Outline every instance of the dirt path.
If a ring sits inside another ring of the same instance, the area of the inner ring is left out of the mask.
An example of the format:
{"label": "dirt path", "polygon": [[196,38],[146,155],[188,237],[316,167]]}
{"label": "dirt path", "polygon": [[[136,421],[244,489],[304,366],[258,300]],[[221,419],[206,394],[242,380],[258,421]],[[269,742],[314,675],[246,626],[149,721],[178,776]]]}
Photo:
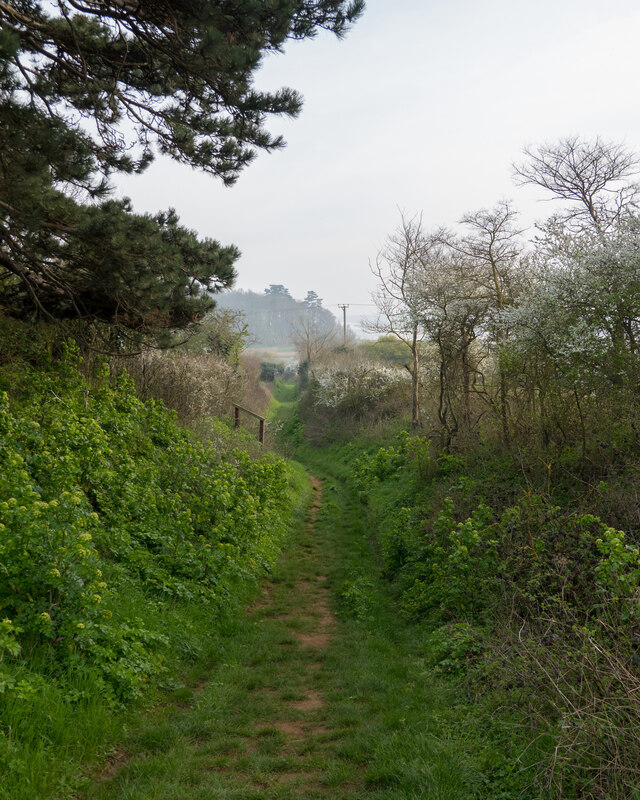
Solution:
{"label": "dirt path", "polygon": [[[111,764],[76,798],[84,800],[328,800],[477,800],[480,795],[472,787],[479,773],[465,754],[465,726],[456,721],[455,691],[439,684],[439,678],[426,669],[414,629],[404,627],[380,585],[373,582],[378,566],[371,546],[367,520],[338,481],[329,480],[324,504],[320,483],[313,479],[314,499],[299,538],[277,566],[258,600],[246,613],[234,615],[209,669],[200,682],[178,688],[173,696],[137,721]],[[351,587],[352,616],[344,598],[344,587]],[[339,623],[332,614],[333,602],[342,603]]]}
{"label": "dirt path", "polygon": [[[325,698],[319,680],[326,650],[330,644],[335,622],[330,606],[326,576],[317,573],[315,522],[322,503],[322,488],[320,482],[311,475],[314,497],[305,525],[305,533],[298,546],[285,557],[283,566],[295,561],[298,576],[283,583],[268,581],[264,586],[262,599],[250,612],[250,616],[259,621],[283,627],[289,635],[282,638],[273,657],[274,662],[289,661],[293,651],[298,650],[303,670],[294,670],[296,679],[286,685],[261,685],[256,687],[254,695],[258,714],[254,724],[255,737],[259,738],[272,728],[281,734],[280,753],[290,766],[252,785],[265,791],[286,785],[296,788],[298,796],[323,795],[322,770],[311,768],[309,755],[331,737],[325,714]],[[254,748],[258,745],[249,739],[246,746]],[[293,607],[286,601],[295,599]],[[279,596],[284,588],[286,597]]]}
{"label": "dirt path", "polygon": [[328,719],[327,687],[336,668],[326,665],[337,626],[332,613],[327,577],[323,572],[323,543],[315,523],[322,504],[322,484],[312,476],[313,498],[299,539],[264,585],[261,597],[238,621],[211,673],[188,691],[183,703],[169,703],[157,709],[140,729],[94,780],[85,797],[136,800],[159,800],[181,798],[212,800],[292,800],[296,798],[348,798],[360,796],[352,776],[343,776],[341,767],[336,768],[335,747],[341,733]]}

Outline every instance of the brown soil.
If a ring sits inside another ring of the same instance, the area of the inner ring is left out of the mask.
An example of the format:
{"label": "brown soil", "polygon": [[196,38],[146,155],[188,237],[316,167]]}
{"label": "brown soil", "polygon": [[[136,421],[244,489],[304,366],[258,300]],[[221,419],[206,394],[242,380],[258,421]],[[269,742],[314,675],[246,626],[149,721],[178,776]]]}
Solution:
{"label": "brown soil", "polygon": [[105,783],[113,779],[122,767],[129,759],[129,754],[123,750],[116,750],[107,760],[106,762],[100,770],[94,777],[95,783]]}
{"label": "brown soil", "polygon": [[293,703],[292,707],[300,711],[316,711],[324,706],[324,698],[317,692],[311,690],[305,699]]}

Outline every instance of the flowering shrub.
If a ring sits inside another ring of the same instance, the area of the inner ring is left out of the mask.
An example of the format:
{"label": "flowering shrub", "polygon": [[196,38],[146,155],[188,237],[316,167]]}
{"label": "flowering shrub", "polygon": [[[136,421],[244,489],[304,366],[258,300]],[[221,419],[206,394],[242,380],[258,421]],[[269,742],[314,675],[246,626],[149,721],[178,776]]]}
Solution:
{"label": "flowering shrub", "polygon": [[411,385],[409,372],[396,368],[364,363],[340,368],[325,367],[315,372],[312,387],[314,405],[321,407],[350,410],[360,413],[382,401],[399,388]]}
{"label": "flowering shrub", "polygon": [[347,362],[340,366],[323,366],[315,369],[309,381],[300,406],[300,414],[307,438],[318,441],[345,438],[350,438],[358,427],[402,414],[410,404],[411,381],[409,373],[400,369],[372,364]]}
{"label": "flowering shrub", "polygon": [[231,402],[242,394],[242,380],[237,371],[220,356],[209,353],[204,354],[181,350],[173,352],[149,350],[136,357],[116,359],[111,366],[115,373],[124,368],[134,381],[139,396],[145,400],[154,399],[162,401],[167,407],[176,411],[180,420],[189,423],[207,416],[229,414],[231,410]]}

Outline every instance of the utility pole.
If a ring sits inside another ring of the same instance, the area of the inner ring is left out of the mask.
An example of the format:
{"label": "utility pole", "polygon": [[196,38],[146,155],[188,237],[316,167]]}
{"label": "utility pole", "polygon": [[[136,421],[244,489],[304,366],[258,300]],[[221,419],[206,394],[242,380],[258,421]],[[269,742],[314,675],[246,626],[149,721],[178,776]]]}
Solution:
{"label": "utility pole", "polygon": [[346,347],[346,309],[349,308],[349,304],[338,304],[338,307],[343,310],[343,346]]}

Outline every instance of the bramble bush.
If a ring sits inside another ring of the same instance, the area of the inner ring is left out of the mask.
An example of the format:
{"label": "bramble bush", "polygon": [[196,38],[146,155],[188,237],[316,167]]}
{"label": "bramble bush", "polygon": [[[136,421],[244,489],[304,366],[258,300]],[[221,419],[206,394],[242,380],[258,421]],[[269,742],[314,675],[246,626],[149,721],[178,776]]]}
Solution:
{"label": "bramble bush", "polygon": [[398,581],[404,592],[402,603],[412,617],[418,618],[435,611],[439,617],[450,620],[477,619],[502,607],[527,618],[563,613],[569,608],[586,619],[604,604],[618,609],[621,622],[637,624],[640,619],[640,558],[638,546],[626,543],[625,534],[606,525],[597,517],[564,511],[539,495],[530,495],[498,516],[488,505],[480,503],[470,516],[460,522],[455,520],[453,499],[447,497],[434,521],[429,524],[411,508],[394,509],[392,517],[379,536],[386,576]]}
{"label": "bramble bush", "polygon": [[[640,558],[638,545],[628,542],[624,533],[605,524],[598,516],[554,505],[547,496],[524,490],[518,503],[498,511],[477,499],[470,515],[460,518],[456,509],[457,494],[475,492],[477,483],[461,473],[465,464],[459,457],[445,454],[428,461],[429,443],[420,438],[401,434],[398,445],[379,449],[376,453],[355,459],[352,482],[364,500],[375,498],[380,483],[394,478],[399,486],[392,502],[387,504],[387,517],[380,526],[381,553],[386,576],[401,581],[408,592],[407,607],[416,617],[436,608],[452,620],[477,615],[501,602],[523,614],[543,614],[558,602],[583,610],[584,615],[604,601],[618,604],[622,620],[633,620],[640,616]],[[418,503],[428,488],[429,479],[435,484],[448,483],[449,495],[445,496],[437,513],[429,520]],[[397,500],[401,485],[404,489],[404,505]]]}
{"label": "bramble bush", "polygon": [[353,478],[356,488],[360,491],[366,491],[372,481],[382,480],[396,473],[400,470],[405,470],[410,477],[410,481],[413,486],[425,481],[434,471],[434,464],[431,452],[431,442],[424,437],[412,436],[406,431],[401,431],[396,438],[397,442],[396,446],[381,447],[373,454],[358,458],[354,461],[353,472]]}

